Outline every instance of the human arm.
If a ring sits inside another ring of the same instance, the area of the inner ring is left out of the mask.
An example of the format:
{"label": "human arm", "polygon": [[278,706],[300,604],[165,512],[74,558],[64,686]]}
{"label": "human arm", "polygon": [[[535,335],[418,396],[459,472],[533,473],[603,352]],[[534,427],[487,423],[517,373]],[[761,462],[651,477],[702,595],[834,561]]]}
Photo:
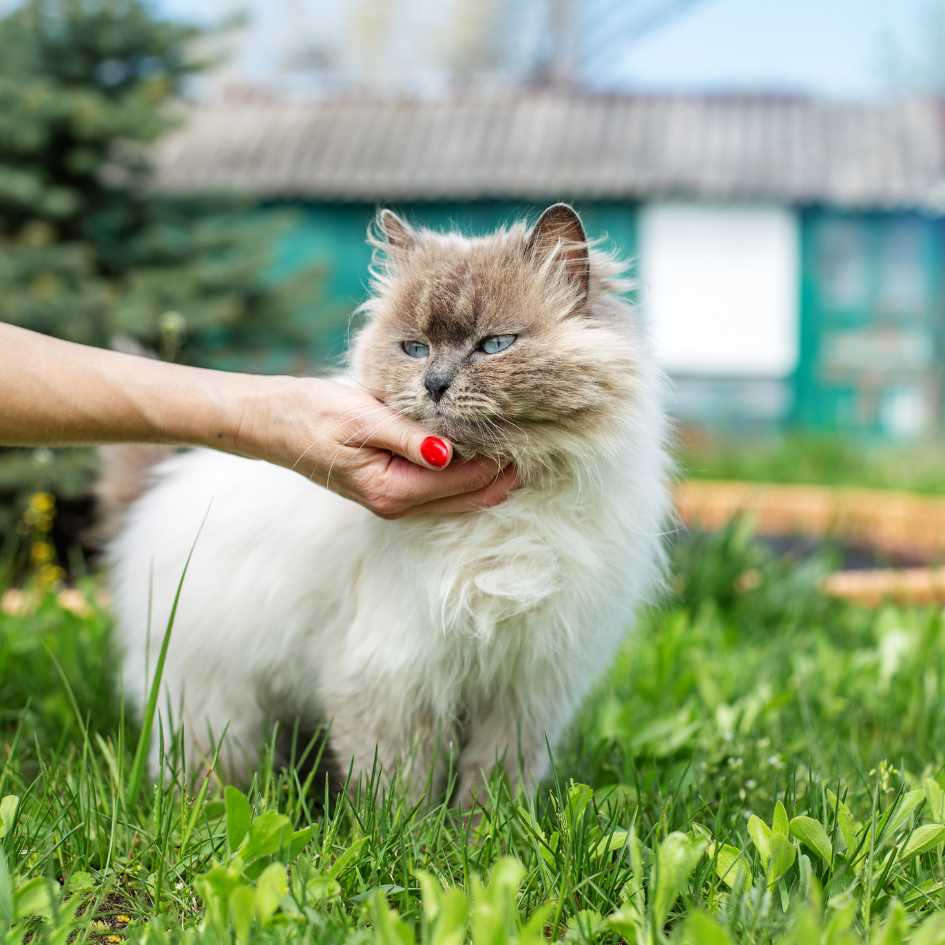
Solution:
{"label": "human arm", "polygon": [[209,447],[261,459],[290,468],[387,518],[419,513],[453,514],[498,504],[515,484],[514,469],[500,472],[487,461],[452,462],[452,448],[447,442],[439,452],[446,462],[441,469],[424,459],[420,446],[428,436],[420,425],[400,417],[360,389],[326,379],[260,376],[192,368],[66,342],[0,323],[0,442],[9,445],[71,445],[122,442],[158,443]]}

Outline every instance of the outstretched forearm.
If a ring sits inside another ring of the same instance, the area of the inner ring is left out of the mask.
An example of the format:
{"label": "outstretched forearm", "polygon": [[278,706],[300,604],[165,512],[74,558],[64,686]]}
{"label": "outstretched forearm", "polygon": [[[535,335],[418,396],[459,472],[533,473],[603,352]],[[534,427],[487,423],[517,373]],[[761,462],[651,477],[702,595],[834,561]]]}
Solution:
{"label": "outstretched forearm", "polygon": [[219,446],[225,449],[235,448],[239,433],[232,423],[240,414],[240,399],[250,394],[252,378],[187,367],[58,340],[0,323],[0,443],[11,445],[70,445],[127,441]]}

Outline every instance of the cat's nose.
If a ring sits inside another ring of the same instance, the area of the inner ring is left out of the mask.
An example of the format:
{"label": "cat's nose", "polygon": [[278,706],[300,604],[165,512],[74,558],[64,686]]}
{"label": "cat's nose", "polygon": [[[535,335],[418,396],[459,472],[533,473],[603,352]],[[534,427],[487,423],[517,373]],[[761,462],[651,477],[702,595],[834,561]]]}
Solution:
{"label": "cat's nose", "polygon": [[440,400],[450,385],[452,379],[449,375],[443,374],[438,374],[430,372],[425,375],[424,380],[424,385],[431,399],[436,403]]}

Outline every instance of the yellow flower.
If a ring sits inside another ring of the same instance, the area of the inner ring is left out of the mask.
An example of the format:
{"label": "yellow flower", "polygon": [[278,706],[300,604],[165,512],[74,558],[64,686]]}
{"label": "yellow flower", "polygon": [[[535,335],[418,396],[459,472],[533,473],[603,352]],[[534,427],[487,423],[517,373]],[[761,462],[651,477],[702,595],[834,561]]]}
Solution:
{"label": "yellow flower", "polygon": [[49,542],[41,540],[33,543],[31,547],[31,556],[33,563],[40,566],[45,565],[51,562],[55,559],[55,550]]}
{"label": "yellow flower", "polygon": [[119,943],[123,941],[122,937],[116,934],[110,934],[105,937],[105,941],[111,943]]}
{"label": "yellow flower", "polygon": [[118,923],[126,925],[131,922],[131,917],[125,914],[118,914],[115,918]]}
{"label": "yellow flower", "polygon": [[32,510],[39,514],[47,514],[53,510],[55,503],[55,499],[50,493],[41,491],[32,494],[29,501],[29,505]]}
{"label": "yellow flower", "polygon": [[55,499],[53,495],[47,492],[41,491],[31,495],[24,513],[24,522],[36,532],[45,533],[51,530],[55,512]]}
{"label": "yellow flower", "polygon": [[58,584],[64,578],[64,573],[63,569],[54,564],[44,564],[38,571],[37,577],[40,584],[44,587],[51,588]]}

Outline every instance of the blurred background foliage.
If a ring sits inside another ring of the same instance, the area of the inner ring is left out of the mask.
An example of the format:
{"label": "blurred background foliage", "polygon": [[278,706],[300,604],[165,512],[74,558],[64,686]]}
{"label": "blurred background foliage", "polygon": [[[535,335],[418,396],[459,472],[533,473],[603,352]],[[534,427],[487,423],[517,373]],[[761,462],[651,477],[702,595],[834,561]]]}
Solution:
{"label": "blurred background foliage", "polygon": [[926,494],[945,494],[945,470],[942,463],[942,449],[938,441],[894,445],[835,435],[795,432],[780,436],[740,438],[729,436],[708,437],[694,434],[682,436],[678,451],[678,460],[681,473],[685,478],[800,484],[813,484],[903,490]]}
{"label": "blurred background foliage", "polygon": [[[313,328],[299,314],[319,296],[324,273],[313,265],[276,281],[270,278],[275,244],[290,221],[285,214],[250,214],[245,206],[231,197],[173,201],[149,189],[148,149],[176,124],[174,110],[194,78],[212,62],[198,55],[200,32],[191,26],[163,18],[141,0],[27,0],[0,17],[0,320],[78,342],[105,346],[124,336],[165,357],[199,365],[259,369],[300,369],[302,362],[263,360],[260,351],[301,351]],[[0,454],[0,531],[7,533],[20,516],[28,493],[47,490],[59,496],[63,530],[73,533],[87,514],[87,490],[95,465],[90,451],[4,450]]]}

